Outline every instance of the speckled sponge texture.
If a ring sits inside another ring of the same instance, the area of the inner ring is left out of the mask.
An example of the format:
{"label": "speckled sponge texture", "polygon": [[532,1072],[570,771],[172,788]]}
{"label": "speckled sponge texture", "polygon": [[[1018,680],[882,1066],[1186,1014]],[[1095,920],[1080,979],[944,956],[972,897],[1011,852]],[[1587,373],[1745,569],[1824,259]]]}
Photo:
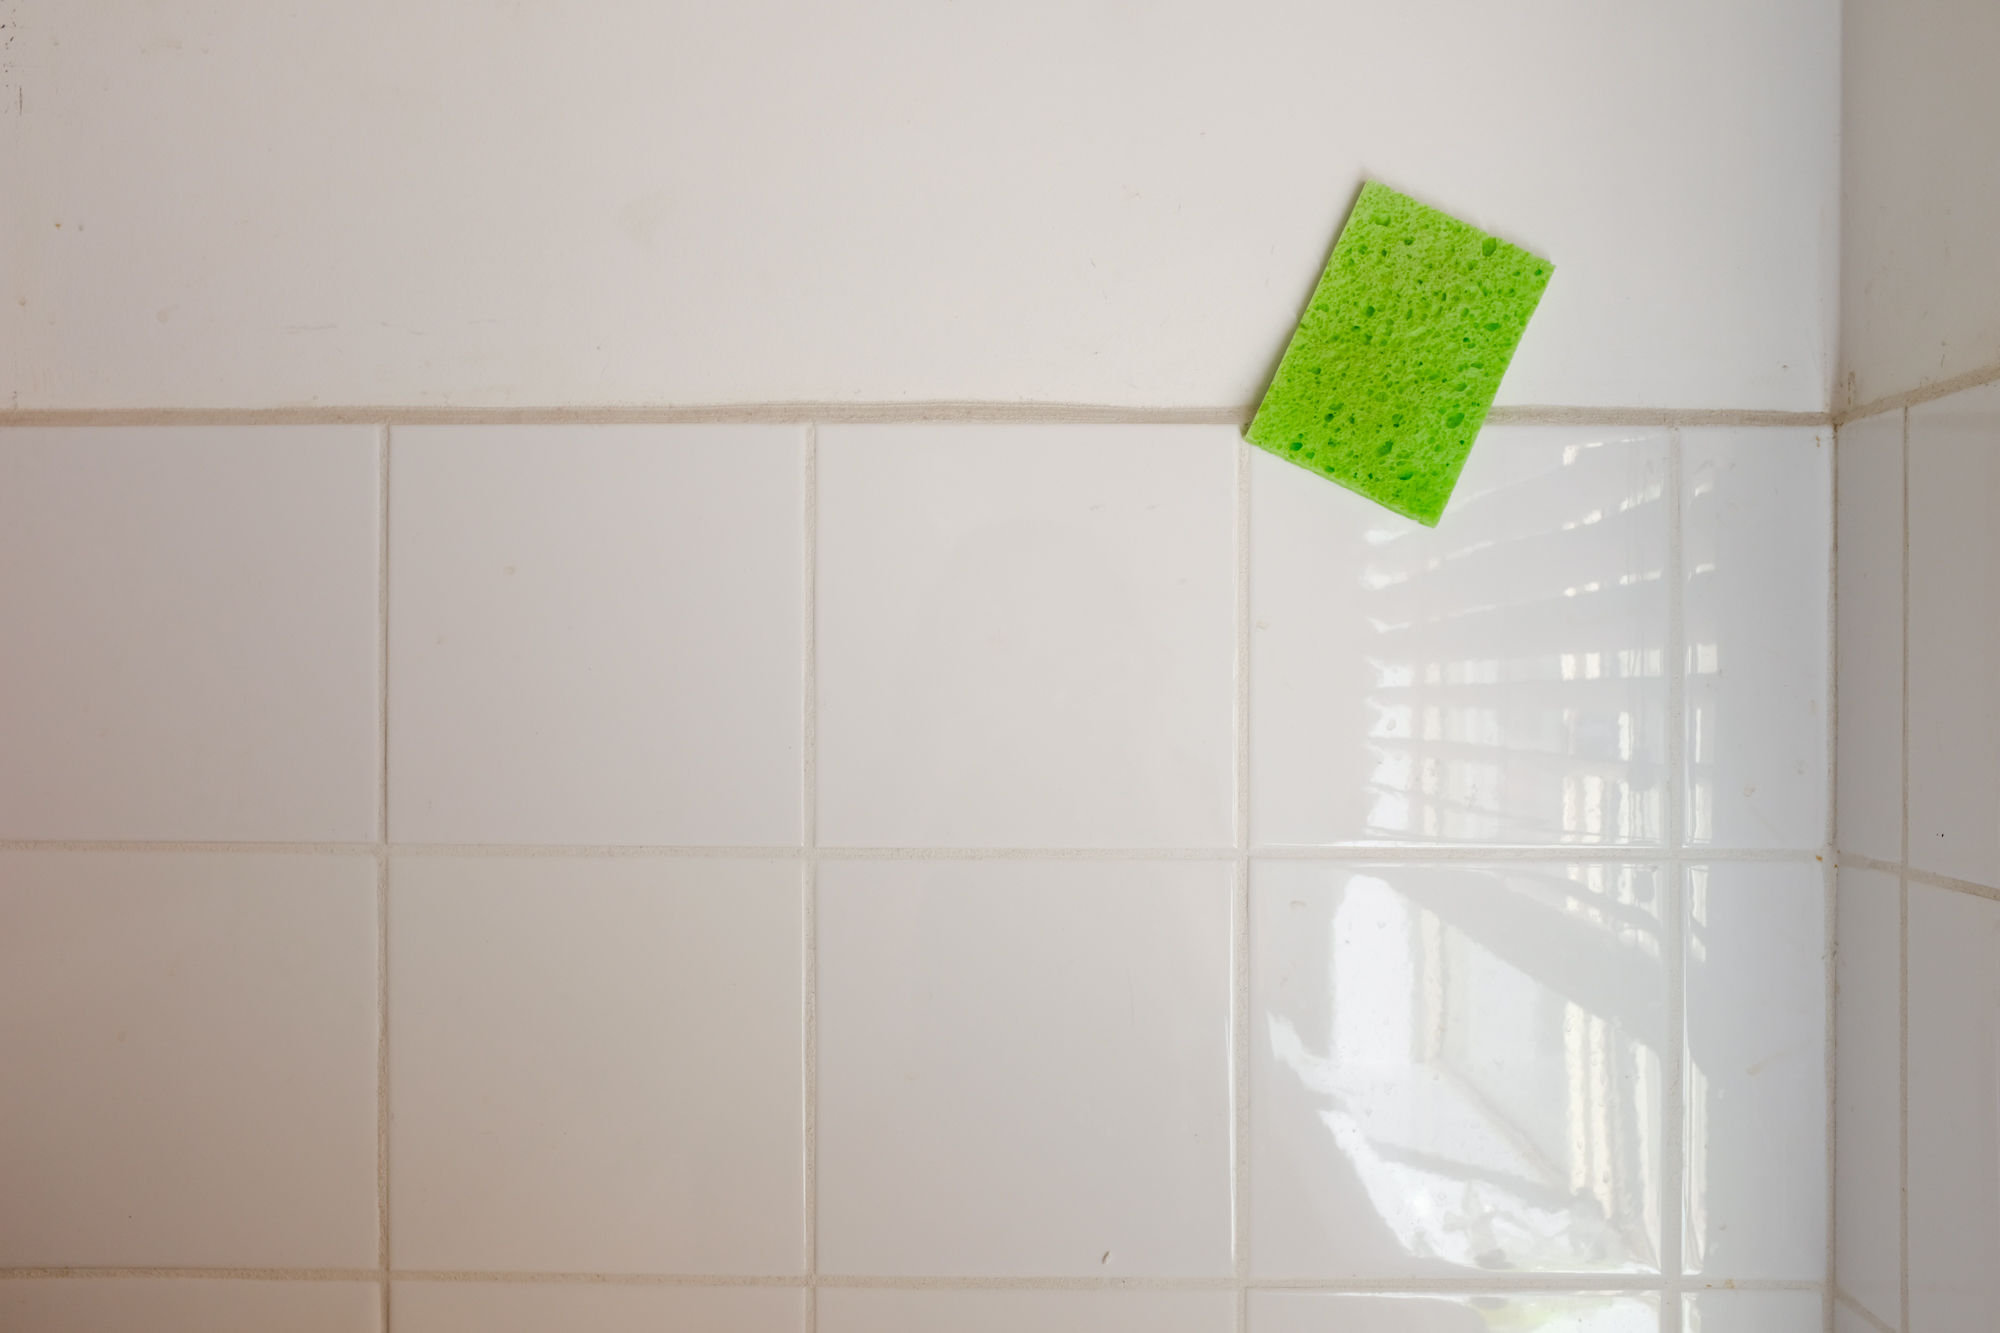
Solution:
{"label": "speckled sponge texture", "polygon": [[1554,270],[1551,263],[1373,181],[1365,185],[1246,436],[1252,443],[1340,483],[1419,523],[1436,526],[1525,328]]}

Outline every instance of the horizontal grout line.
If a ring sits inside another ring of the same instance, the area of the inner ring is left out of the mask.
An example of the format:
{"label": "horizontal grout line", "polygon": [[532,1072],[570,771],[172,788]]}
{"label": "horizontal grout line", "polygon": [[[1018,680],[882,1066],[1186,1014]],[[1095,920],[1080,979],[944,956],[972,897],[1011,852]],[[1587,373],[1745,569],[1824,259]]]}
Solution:
{"label": "horizontal grout line", "polygon": [[34,1267],[0,1268],[0,1280],[129,1279],[158,1279],[326,1282],[349,1281],[380,1282],[385,1276],[384,1271],[375,1269],[138,1267],[104,1267],[40,1266]]}
{"label": "horizontal grout line", "polygon": [[[824,424],[977,423],[1008,424],[1248,425],[1256,405],[1192,406],[1137,406],[1052,402],[946,401],[899,402],[785,402],[697,405],[523,406],[519,407],[351,406],[12,409],[0,411],[0,427],[326,425],[421,426],[425,425]],[[1819,426],[1834,421],[1829,413],[1747,409],[1546,405],[1498,405],[1488,412],[1489,425],[1707,426]]]}
{"label": "horizontal grout line", "polygon": [[612,1285],[635,1286],[800,1288],[812,1285],[807,1275],[648,1274],[642,1273],[518,1272],[463,1270],[393,1270],[385,1275],[391,1282],[422,1281],[426,1282],[567,1285]]}
{"label": "horizontal grout line", "polygon": [[1912,868],[1906,872],[1908,879],[1912,882],[1972,896],[2000,901],[2000,888],[1923,871]]}
{"label": "horizontal grout line", "polygon": [[[1798,862],[1824,859],[1823,853],[1809,849],[1671,848],[1664,846],[1594,846],[1589,844],[1491,847],[1392,845],[1301,847],[1090,848],[701,846],[624,844],[464,844],[189,842],[96,840],[0,840],[0,852],[254,854],[486,858],[569,858],[740,859],[818,861],[1093,861],[1126,862],[1271,860],[1425,864],[1436,862],[1576,862],[1655,863],[1674,857],[1697,862]],[[1989,896],[1999,891],[1933,876],[1924,880]]]}
{"label": "horizontal grout line", "polygon": [[2000,362],[1912,389],[1889,395],[1833,414],[1834,425],[1841,426],[1870,417],[1934,401],[1969,389],[1981,387],[2000,380]]}
{"label": "horizontal grout line", "polygon": [[1824,426],[1833,424],[1830,413],[1751,409],[1664,408],[1539,405],[1494,406],[1486,417],[1487,424],[1690,427],[1771,426]]}
{"label": "horizontal grout line", "polygon": [[1859,854],[1844,851],[1837,853],[1837,865],[1850,865],[1883,873],[1905,877],[1912,882],[1973,896],[2000,901],[2000,888],[1938,874]]}
{"label": "horizontal grout line", "polygon": [[1832,1294],[1835,1301],[1846,1307],[1881,1333],[1897,1333],[1894,1328],[1876,1315],[1858,1300],[1836,1284],[1833,1288]]}
{"label": "horizontal grout line", "polygon": [[381,850],[381,844],[373,842],[361,843],[262,842],[143,840],[62,840],[0,839],[0,852],[120,852],[143,853],[330,855],[373,857]]}
{"label": "horizontal grout line", "polygon": [[128,1267],[37,1267],[0,1269],[0,1280],[154,1279],[328,1282],[338,1281],[709,1287],[801,1288],[810,1286],[886,1290],[1221,1290],[1252,1289],[1376,1293],[1415,1291],[1512,1292],[1595,1290],[1647,1292],[1715,1290],[1821,1290],[1821,1284],[1813,1281],[1673,1278],[1656,1275],[1589,1273],[1491,1273],[1467,1276],[1363,1279],[1238,1279],[1227,1277],[1001,1275],[967,1276],[621,1273],[448,1270],[390,1270]]}

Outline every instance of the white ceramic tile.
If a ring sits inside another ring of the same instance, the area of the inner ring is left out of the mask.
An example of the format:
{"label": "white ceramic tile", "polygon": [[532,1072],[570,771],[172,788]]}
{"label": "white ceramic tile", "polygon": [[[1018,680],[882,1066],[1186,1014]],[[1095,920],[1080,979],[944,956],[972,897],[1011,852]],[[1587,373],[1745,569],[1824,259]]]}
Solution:
{"label": "white ceramic tile", "polygon": [[1895,863],[1902,857],[1903,519],[1903,415],[1899,410],[1844,425],[1838,431],[1837,593],[1838,773],[1837,842],[1841,849]]}
{"label": "white ceramic tile", "polygon": [[855,846],[1199,846],[1231,843],[1235,635],[1235,431],[1220,427],[1056,426],[827,427],[819,432],[818,711],[819,832],[822,843]]}
{"label": "white ceramic tile", "polygon": [[799,839],[802,693],[802,429],[791,427],[703,426],[398,428],[392,442],[390,828],[396,841],[779,845]]}
{"label": "white ceramic tile", "polygon": [[395,1263],[401,1269],[760,1274],[802,1272],[801,889],[797,863],[717,859],[539,858],[401,859],[392,864],[390,978],[392,1234]]}
{"label": "white ceramic tile", "polygon": [[1459,1292],[1359,1295],[1288,1290],[1256,1290],[1250,1296],[1249,1333],[1471,1333],[1531,1330],[1535,1333],[1656,1333],[1661,1324],[1657,1295],[1649,1293],[1560,1292],[1474,1294]]}
{"label": "white ceramic tile", "polygon": [[1658,867],[1527,864],[1373,865],[1289,861],[1256,863],[1251,897],[1252,1271],[1272,1278],[1464,1277],[1484,1271],[1652,1271],[1658,1263],[1660,1123],[1668,990],[1660,940],[1662,886]]}
{"label": "white ceramic tile", "polygon": [[1991,498],[2000,492],[2000,383],[1909,409],[1909,854],[1912,867],[2000,887],[2000,750],[1990,739],[2000,732],[2000,693],[1994,690],[1991,665],[2000,654],[2000,527],[1992,522]]}
{"label": "white ceramic tile", "polygon": [[[1556,275],[1504,386],[1510,403],[1826,409],[1840,221],[1841,13],[1823,0],[1617,6],[1563,0],[1533,14],[1477,3],[1148,8],[1002,6],[558,4],[489,10],[483,0],[352,0],[267,12],[209,0],[137,20],[74,1],[20,34],[9,95],[25,97],[24,132],[0,136],[0,176],[18,213],[8,298],[0,304],[0,400],[19,407],[292,404],[712,404],[855,400],[1237,405],[1256,401],[1363,177],[1376,176],[1555,259]],[[1896,161],[1954,190],[1917,189],[1883,220],[1913,262],[1984,275],[1979,209],[1938,227],[1936,199],[1977,201],[1983,173],[1924,150],[1944,128],[1891,144]],[[2000,357],[1969,293],[1947,375]],[[1932,365],[1929,323],[1897,326],[1873,342]],[[1911,38],[1917,79],[1954,43],[1942,32]],[[1991,123],[1990,104],[1970,98],[1944,127]],[[1411,95],[1410,52],[1421,52],[1423,96]],[[1909,301],[1928,321],[1944,300]]]}
{"label": "white ceramic tile", "polygon": [[1915,883],[1909,885],[1908,1165],[1910,1329],[1919,1331],[2000,1327],[2000,1194],[2000,902]]}
{"label": "white ceramic tile", "polygon": [[1822,1333],[1824,1305],[1820,1292],[1811,1290],[1751,1291],[1735,1290],[1713,1290],[1688,1293],[1683,1299],[1684,1333]]}
{"label": "white ceramic tile", "polygon": [[1231,1271],[1229,1059],[1230,865],[1210,862],[985,861],[822,862],[818,884],[818,1254],[821,1273],[894,1275],[1225,1276]]}
{"label": "white ceramic tile", "polygon": [[1838,875],[1837,1089],[1835,1271],[1842,1288],[1892,1327],[1899,1321],[1901,1297],[1901,936],[1899,886],[1894,876],[1844,865]]}
{"label": "white ceramic tile", "polygon": [[1719,863],[1685,867],[1686,1068],[1684,1260],[1687,1271],[1716,1279],[1820,1280],[1826,1271],[1828,1231],[1826,1029],[1828,986],[1826,942],[1827,893],[1819,861],[1800,863]]}
{"label": "white ceramic tile", "polygon": [[375,863],[367,857],[0,852],[0,1090],[0,1267],[375,1268],[377,1260],[377,930]]}
{"label": "white ceramic tile", "polygon": [[0,740],[0,839],[374,841],[379,800],[379,444],[367,427],[226,428],[18,429],[0,431]]}
{"label": "white ceramic tile", "polygon": [[1833,432],[1810,428],[1685,429],[1682,434],[1685,679],[1685,837],[1694,845],[1760,848],[1818,848],[1828,840],[1828,702]]}
{"label": "white ceramic tile", "polygon": [[1440,527],[1428,530],[1260,450],[1252,453],[1251,831],[1258,845],[1471,843],[1642,844],[1661,838],[1667,755],[1666,434],[1496,426],[1481,433]]}
{"label": "white ceramic tile", "polygon": [[717,1333],[801,1333],[809,1293],[804,1288],[659,1286],[588,1283],[544,1283],[398,1282],[393,1286],[391,1316],[397,1333],[659,1333],[663,1330],[713,1330]]}
{"label": "white ceramic tile", "polygon": [[382,1325],[380,1288],[373,1283],[334,1281],[245,1281],[194,1277],[93,1279],[81,1278],[0,1280],[0,1333],[378,1333]]}
{"label": "white ceramic tile", "polygon": [[818,1333],[1021,1333],[1024,1329],[1045,1333],[1231,1333],[1234,1327],[1234,1293],[1228,1291],[1060,1290],[898,1290],[823,1288],[818,1292]]}

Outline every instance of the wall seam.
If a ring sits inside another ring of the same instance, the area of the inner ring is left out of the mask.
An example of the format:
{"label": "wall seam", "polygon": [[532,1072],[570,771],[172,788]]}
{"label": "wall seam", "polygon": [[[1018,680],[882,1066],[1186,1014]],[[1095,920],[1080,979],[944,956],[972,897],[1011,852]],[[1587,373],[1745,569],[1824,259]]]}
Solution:
{"label": "wall seam", "polygon": [[818,1309],[818,943],[817,912],[818,883],[817,644],[818,465],[817,424],[808,421],[804,426],[802,479],[802,607],[801,822],[802,868],[801,881],[802,1023],[803,1245],[807,1286],[803,1326],[805,1333],[816,1333]]}
{"label": "wall seam", "polygon": [[1686,1277],[1684,1200],[1685,1152],[1685,923],[1684,856],[1686,784],[1686,653],[1684,616],[1683,483],[1683,442],[1679,428],[1669,429],[1666,489],[1668,533],[1668,655],[1669,711],[1666,843],[1668,853],[1663,894],[1663,942],[1668,986],[1667,1045],[1663,1083],[1661,1237],[1660,1269],[1663,1282],[1659,1314],[1661,1333],[1682,1333],[1681,1293]]}
{"label": "wall seam", "polygon": [[1231,949],[1230,1083],[1231,1089],[1232,1261],[1235,1280],[1234,1325],[1236,1333],[1249,1333],[1248,1282],[1252,1269],[1251,1189],[1250,930],[1251,827],[1250,776],[1251,529],[1250,444],[1240,439],[1235,442],[1234,551],[1236,561],[1235,690],[1233,703],[1234,757],[1234,827],[1236,858],[1232,880]]}
{"label": "wall seam", "polygon": [[1902,484],[1901,489],[1901,753],[1900,757],[1901,801],[1900,870],[1898,882],[1899,1025],[1898,1040],[1899,1111],[1898,1139],[1899,1223],[1899,1324],[1904,1333],[1910,1331],[1909,1068],[1910,698],[1910,488],[1911,462],[1909,409],[1902,408],[1901,433]]}
{"label": "wall seam", "polygon": [[377,1058],[377,1207],[380,1316],[382,1333],[390,1333],[393,1319],[390,1170],[391,1136],[389,935],[389,855],[390,557],[391,477],[392,427],[378,426],[378,741],[381,750],[378,783],[376,867],[378,1049]]}
{"label": "wall seam", "polygon": [[1822,1294],[1822,1333],[1835,1333],[1835,1294],[1837,1275],[1836,1221],[1838,1202],[1838,949],[1838,741],[1839,713],[1838,622],[1840,453],[1838,427],[1830,430],[1829,545],[1827,557],[1826,655],[1826,725],[1824,763],[1826,774],[1825,851],[1822,862],[1824,976],[1823,1041],[1826,1103],[1825,1136],[1825,1270]]}
{"label": "wall seam", "polygon": [[[1124,405],[1078,403],[939,400],[899,402],[752,402],[697,405],[638,404],[593,406],[446,407],[417,405],[360,405],[356,406],[64,408],[0,410],[0,428],[110,426],[143,427],[255,425],[482,425],[755,424],[1005,424],[1248,425],[1257,405]],[[1494,406],[1485,418],[1488,425],[1570,425],[1624,427],[1735,426],[1826,426],[1836,421],[1831,413],[1761,409],[1524,404]]]}

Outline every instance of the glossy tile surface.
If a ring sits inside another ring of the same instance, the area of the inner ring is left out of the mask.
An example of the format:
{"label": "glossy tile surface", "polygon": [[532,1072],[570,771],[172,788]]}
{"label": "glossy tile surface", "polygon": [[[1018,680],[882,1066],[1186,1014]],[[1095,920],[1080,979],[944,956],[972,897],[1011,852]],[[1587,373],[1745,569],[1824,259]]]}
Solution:
{"label": "glossy tile surface", "polygon": [[1818,848],[1828,840],[1828,724],[1833,435],[1829,428],[1683,429],[1682,436],[1682,525],[1685,742],[1684,835],[1691,845],[1743,848]]}
{"label": "glossy tile surface", "polygon": [[1300,1291],[1260,1290],[1250,1293],[1248,1333],[1472,1333],[1531,1330],[1535,1333],[1657,1333],[1661,1323],[1657,1296],[1648,1293],[1547,1292],[1543,1293],[1431,1293],[1356,1295]]}
{"label": "glossy tile surface", "polygon": [[379,711],[379,442],[374,427],[0,429],[0,733],[0,839],[374,841],[381,759]]}
{"label": "glossy tile surface", "polygon": [[1259,450],[1252,453],[1251,829],[1257,845],[1384,844],[1644,844],[1662,837],[1667,755],[1667,435],[1496,426],[1481,433],[1440,527],[1425,529]]}
{"label": "glossy tile surface", "polygon": [[1903,515],[1903,414],[1899,410],[1843,425],[1838,431],[1837,592],[1838,760],[1837,843],[1843,850],[1895,863],[1902,857]]}
{"label": "glossy tile surface", "polygon": [[377,1261],[376,1150],[377,972],[376,872],[371,857],[0,852],[0,1154],[0,1267],[375,1268]]}
{"label": "glossy tile surface", "polygon": [[1936,1329],[1984,1329],[2000,1326],[2000,1188],[2000,902],[1912,882],[1909,887],[1908,1162],[1910,1330],[1915,1333]]}
{"label": "glossy tile surface", "polygon": [[1484,1271],[1654,1271],[1658,1262],[1661,1066],[1667,1023],[1666,969],[1661,949],[1663,888],[1658,867],[1533,864],[1369,865],[1282,861],[1254,865],[1251,902],[1252,1196],[1253,1269],[1259,1277],[1462,1277]]}
{"label": "glossy tile surface", "polygon": [[2000,747],[1991,742],[2000,732],[2000,693],[1994,690],[1992,664],[2000,655],[2000,528],[1993,523],[1992,498],[2000,492],[2000,383],[1912,407],[1909,414],[1909,858],[1915,868],[2000,888]]}
{"label": "glossy tile surface", "polygon": [[683,1330],[723,1333],[801,1333],[809,1294],[804,1288],[663,1286],[589,1283],[404,1282],[394,1283],[391,1310],[396,1333],[658,1333]]}
{"label": "glossy tile surface", "polygon": [[1822,1280],[1826,1269],[1828,1231],[1826,1029],[1828,986],[1826,955],[1827,895],[1820,862],[1691,864],[1685,868],[1686,1068],[1684,1261],[1686,1271],[1715,1279]]}
{"label": "glossy tile surface", "polygon": [[1894,875],[1843,865],[1838,882],[1837,1098],[1835,1268],[1841,1288],[1892,1327],[1899,1322],[1901,1302],[1901,934],[1899,886]]}
{"label": "glossy tile surface", "polygon": [[822,862],[818,882],[818,1254],[821,1273],[890,1275],[1225,1276],[1231,1271],[1229,1085],[1230,864],[1213,862],[1126,863],[990,861]]}
{"label": "glossy tile surface", "polygon": [[1229,1291],[879,1290],[824,1288],[818,1292],[818,1333],[1018,1333],[1025,1329],[1043,1333],[1230,1333],[1234,1326],[1235,1294]]}
{"label": "glossy tile surface", "polygon": [[801,880],[797,863],[718,859],[412,858],[393,862],[390,895],[391,1206],[394,1259],[398,1269],[659,1273],[777,1274],[802,1272]]}
{"label": "glossy tile surface", "polygon": [[738,426],[398,427],[392,439],[390,817],[395,840],[454,843],[789,845],[800,837],[802,666],[802,428]]}
{"label": "glossy tile surface", "polygon": [[831,426],[819,430],[818,751],[821,843],[852,846],[1227,846],[1233,841],[1236,431],[1223,426]]}
{"label": "glossy tile surface", "polygon": [[1684,1333],[1819,1333],[1823,1329],[1824,1304],[1818,1291],[1783,1290],[1773,1291],[1711,1290],[1687,1293],[1683,1298]]}
{"label": "glossy tile surface", "polygon": [[157,1277],[105,1279],[74,1278],[0,1279],[0,1333],[378,1333],[382,1329],[380,1288],[372,1282],[300,1281],[296,1282]]}

